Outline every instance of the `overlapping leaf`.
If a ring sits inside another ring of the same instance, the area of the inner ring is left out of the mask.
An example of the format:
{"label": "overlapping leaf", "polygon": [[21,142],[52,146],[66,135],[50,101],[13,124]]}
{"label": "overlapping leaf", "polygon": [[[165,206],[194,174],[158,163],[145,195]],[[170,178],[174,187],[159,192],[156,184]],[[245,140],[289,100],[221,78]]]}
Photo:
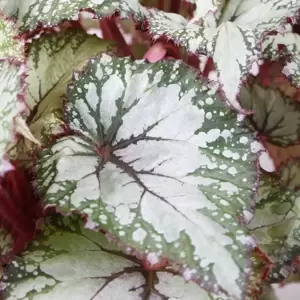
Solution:
{"label": "overlapping leaf", "polygon": [[275,57],[279,56],[279,51],[278,46],[280,45],[285,47],[283,51],[289,58],[282,72],[289,77],[292,83],[296,86],[300,87],[300,35],[290,32],[283,34],[278,34],[275,36],[269,36],[265,38],[263,43],[264,53],[266,57]]}
{"label": "overlapping leaf", "polygon": [[15,61],[2,60],[0,63],[0,130],[0,159],[1,173],[10,167],[5,167],[6,164],[4,158],[8,146],[14,139],[15,132],[14,131],[14,120],[24,108],[20,101],[19,97],[23,92],[24,87],[23,86],[22,75],[23,77],[23,66]]}
{"label": "overlapping leaf", "polygon": [[300,186],[300,162],[298,156],[296,159],[292,158],[285,163],[280,166],[278,170],[279,175],[282,185],[290,189],[298,190]]}
{"label": "overlapping leaf", "polygon": [[23,92],[24,87],[22,80],[24,69],[21,62],[23,59],[22,45],[15,40],[15,36],[17,32],[12,22],[8,20],[7,21],[1,13],[0,15],[0,78],[1,82],[0,87],[0,97],[1,102],[0,109],[1,109],[0,116],[0,173],[1,175],[12,167],[4,158],[9,143],[13,141],[14,137],[14,120],[24,107],[20,103],[18,98]]}
{"label": "overlapping leaf", "polygon": [[270,1],[260,0],[252,1],[245,0],[234,6],[235,8],[235,14],[228,13],[232,19],[229,20],[223,19],[223,22],[216,28],[209,23],[211,27],[202,27],[192,24],[182,17],[177,15],[154,11],[152,11],[149,21],[149,28],[155,37],[160,37],[162,34],[167,36],[194,53],[203,53],[212,57],[216,65],[219,80],[223,88],[225,95],[232,105],[239,108],[236,96],[239,90],[240,82],[252,69],[260,53],[260,44],[263,33],[277,29],[287,16],[295,15],[299,7],[297,0],[274,0]]}
{"label": "overlapping leaf", "polygon": [[269,276],[271,281],[277,281],[285,275],[283,271],[286,265],[291,263],[296,254],[299,254],[300,246],[300,193],[289,190],[285,190],[274,178],[264,176],[261,181],[258,196],[255,215],[249,226],[260,248],[264,251],[275,266],[273,270],[271,269]]}
{"label": "overlapping leaf", "polygon": [[41,152],[37,167],[37,187],[46,204],[55,204],[63,211],[77,210],[89,215],[95,223],[100,225],[124,242],[143,252],[152,252],[166,256],[190,268],[196,277],[200,275],[204,286],[215,289],[219,286],[236,297],[240,297],[246,281],[247,249],[251,240],[237,222],[236,216],[250,206],[253,185],[256,175],[255,158],[250,152],[251,136],[247,130],[237,127],[235,115],[231,113],[201,84],[196,81],[196,75],[180,62],[163,62],[149,65],[143,61],[132,62],[128,59],[119,59],[105,55],[91,60],[84,73],[75,73],[74,82],[69,89],[66,117],[72,130],[78,134],[59,139],[49,148]]}
{"label": "overlapping leaf", "polygon": [[71,20],[77,17],[80,10],[91,10],[95,12],[96,16],[100,18],[110,16],[116,12],[120,13],[121,17],[129,17],[133,16],[136,20],[143,20],[147,13],[146,9],[140,5],[138,0],[80,0],[76,1],[68,0],[31,0],[29,1],[17,0],[15,1],[9,1],[4,9],[4,11],[18,20],[18,24],[21,32],[29,30],[34,30],[39,22],[45,26],[55,26],[65,20]]}
{"label": "overlapping leaf", "polygon": [[[0,227],[0,264],[1,262],[1,258],[5,256],[11,251],[12,247],[12,239],[10,235],[8,234],[6,230]],[[1,275],[0,273],[0,277],[1,279]]]}
{"label": "overlapping leaf", "polygon": [[18,32],[16,28],[14,23],[12,21],[5,19],[5,18],[0,12],[0,59],[5,59],[9,57],[13,57],[23,59],[23,55],[24,56],[21,42],[19,41],[15,38]]}
{"label": "overlapping leaf", "polygon": [[107,241],[103,233],[99,232],[92,232],[83,228],[83,222],[74,217],[67,218],[57,217],[52,217],[47,219],[44,230],[36,240],[21,257],[15,259],[8,268],[5,279],[6,288],[4,294],[5,300],[40,299],[53,299],[57,300],[74,299],[80,300],[93,299],[97,300],[104,299],[126,299],[139,300],[147,299],[158,300],[172,299],[185,300],[209,300],[214,299],[194,283],[185,283],[182,277],[178,276],[174,271],[168,269],[156,272],[152,281],[148,272],[143,270],[143,267],[136,258],[124,254],[111,243]]}
{"label": "overlapping leaf", "polygon": [[[59,132],[62,122],[62,108],[63,97],[66,93],[67,83],[72,79],[72,71],[84,64],[90,57],[108,49],[111,43],[100,39],[95,36],[91,36],[80,30],[72,29],[68,29],[57,34],[45,35],[34,41],[29,45],[28,60],[28,71],[26,80],[28,84],[28,95],[26,99],[28,109],[27,114],[28,118],[27,123],[31,131],[36,139],[42,142],[47,142],[49,135]],[[22,157],[19,155],[33,150],[35,145],[28,140],[21,139],[18,143],[18,158]],[[11,155],[16,151],[13,148]]]}
{"label": "overlapping leaf", "polygon": [[285,146],[297,143],[300,137],[300,104],[284,94],[280,90],[269,87],[262,87],[255,81],[249,81],[241,90],[238,98],[242,107],[247,110],[252,112],[248,119],[253,127],[270,142],[276,144]]}

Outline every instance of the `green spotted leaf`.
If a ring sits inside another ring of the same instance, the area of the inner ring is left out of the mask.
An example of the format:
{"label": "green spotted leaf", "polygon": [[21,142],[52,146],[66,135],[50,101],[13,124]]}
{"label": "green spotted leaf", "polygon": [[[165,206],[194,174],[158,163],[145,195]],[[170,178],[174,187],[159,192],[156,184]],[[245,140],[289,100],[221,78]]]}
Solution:
{"label": "green spotted leaf", "polygon": [[184,300],[195,300],[228,299],[211,296],[196,284],[192,282],[186,283],[183,278],[170,269],[155,272],[152,284],[150,275],[137,258],[122,253],[115,245],[107,241],[103,233],[84,229],[83,222],[74,217],[67,218],[57,217],[49,217],[46,222],[44,230],[21,257],[17,257],[7,269],[4,281],[5,285],[4,296],[6,300],[14,300],[37,299],[42,300],[51,299],[60,300],[71,299],[82,300],[93,299],[97,300],[108,299],[142,300],[146,299],[159,300],[171,299]]}
{"label": "green spotted leaf", "polygon": [[8,2],[4,8],[4,12],[5,12],[17,19],[17,23],[20,27],[20,31],[24,32],[28,30],[34,30],[39,22],[45,26],[54,26],[59,24],[65,20],[73,20],[78,17],[78,13],[82,10],[94,11],[96,16],[99,18],[108,17],[118,12],[123,17],[129,17],[133,16],[136,20],[142,21],[147,14],[147,10],[142,6],[140,5],[138,0],[80,0],[76,1],[70,0],[31,0],[27,1],[19,0],[15,0],[13,4]]}
{"label": "green spotted leaf", "polygon": [[260,56],[261,48],[261,40],[263,33],[278,29],[287,16],[295,16],[299,8],[299,4],[297,0],[246,0],[234,5],[235,11],[234,16],[229,12],[225,13],[230,15],[230,19],[222,18],[218,26],[212,21],[204,22],[202,26],[187,20],[179,15],[169,13],[159,12],[155,10],[150,11],[149,29],[156,39],[163,35],[166,36],[187,49],[189,51],[200,55],[204,54],[212,57],[217,69],[217,76],[227,100],[236,108],[241,109],[236,99],[242,80],[251,72],[256,73],[258,69],[257,60]]}
{"label": "green spotted leaf", "polygon": [[[1,263],[1,258],[5,257],[11,251],[13,244],[12,238],[10,234],[8,234],[6,230],[1,227],[0,228],[0,261]],[[1,275],[0,277],[1,279]]]}
{"label": "green spotted leaf", "polygon": [[0,124],[1,131],[0,138],[0,174],[11,168],[4,157],[8,148],[9,144],[13,141],[15,137],[14,126],[14,121],[15,117],[19,115],[22,110],[24,109],[24,105],[20,101],[19,96],[22,95],[24,88],[22,77],[23,76],[24,66],[14,60],[2,60],[0,63]]}
{"label": "green spotted leaf", "polygon": [[9,57],[13,57],[22,59],[24,57],[22,43],[21,45],[21,41],[19,41],[15,38],[18,32],[13,22],[7,19],[0,13],[0,59],[5,59]]}
{"label": "green spotted leaf", "polygon": [[278,169],[278,173],[280,180],[281,184],[286,187],[293,190],[299,190],[300,186],[300,162],[298,158],[294,159],[292,158],[284,164],[281,165]]}
{"label": "green spotted leaf", "polygon": [[237,297],[241,297],[247,277],[247,252],[252,241],[236,219],[237,215],[250,208],[253,184],[256,177],[255,157],[250,151],[251,135],[248,130],[237,126],[235,115],[227,110],[224,106],[196,77],[183,63],[167,61],[154,64],[103,55],[98,58],[92,59],[83,73],[74,73],[74,83],[69,87],[66,118],[75,135],[59,139],[47,149],[40,152],[36,167],[38,192],[47,204],[55,204],[63,211],[77,210],[88,215],[96,224],[100,225],[123,242],[143,252],[166,256],[190,269],[190,276],[201,277],[203,284],[210,289],[220,288]]}
{"label": "green spotted leaf", "polygon": [[283,94],[280,90],[269,87],[263,87],[254,81],[249,81],[246,85],[242,87],[238,97],[242,107],[247,110],[251,111],[252,113],[246,120],[263,136],[271,143],[286,146],[297,143],[300,137],[300,104],[289,97]]}
{"label": "green spotted leaf", "polygon": [[[62,116],[63,99],[66,92],[68,82],[71,80],[73,70],[82,67],[90,57],[108,49],[112,43],[87,34],[83,30],[69,29],[57,34],[47,34],[42,36],[38,39],[33,40],[29,46],[28,59],[28,71],[26,80],[28,84],[28,95],[26,101],[28,109],[26,113],[28,126],[35,138],[43,143],[47,142],[50,134],[58,133],[61,129],[60,127],[63,123]],[[24,160],[26,156],[23,157],[24,153],[30,153],[37,145],[28,140],[22,138],[18,141],[17,148],[13,148],[10,156],[14,156],[17,149],[17,158]]]}
{"label": "green spotted leaf", "polygon": [[263,176],[260,183],[255,214],[249,226],[256,241],[257,241],[258,247],[264,251],[275,266],[269,274],[270,280],[275,282],[281,280],[283,276],[287,275],[284,270],[286,265],[290,264],[300,250],[300,193],[284,189],[274,178],[267,176]]}
{"label": "green spotted leaf", "polygon": [[223,7],[225,3],[225,0],[185,0],[188,2],[192,3],[196,5],[196,9],[194,13],[194,18],[199,19],[204,18],[210,12],[214,13],[218,12],[218,14]]}

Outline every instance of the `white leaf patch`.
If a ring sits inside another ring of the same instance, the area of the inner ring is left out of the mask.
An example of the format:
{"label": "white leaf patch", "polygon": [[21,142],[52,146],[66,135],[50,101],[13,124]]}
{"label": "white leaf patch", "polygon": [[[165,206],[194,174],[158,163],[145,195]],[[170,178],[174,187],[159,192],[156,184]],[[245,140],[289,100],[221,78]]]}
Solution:
{"label": "white leaf patch", "polygon": [[139,300],[148,299],[162,300],[166,299],[189,300],[198,300],[200,295],[201,300],[208,300],[212,299],[210,295],[193,282],[188,283],[173,271],[169,270],[156,272],[152,286],[146,280],[150,275],[136,258],[123,253],[114,245],[107,241],[103,233],[99,232],[91,232],[83,228],[83,224],[76,217],[66,218],[51,217],[47,219],[44,231],[22,256],[15,259],[8,268],[4,281],[6,285],[4,296],[6,300],[24,300],[29,298],[43,300],[51,299],[60,300],[70,299],[83,300],[92,299],[96,300],[113,299]]}
{"label": "white leaf patch", "polygon": [[259,33],[282,29],[287,17],[295,17],[299,9],[299,4],[298,0],[243,0],[237,8],[234,15],[235,19],[234,22],[241,25],[247,25],[255,31]]}
{"label": "white leaf patch", "polygon": [[[14,120],[24,108],[24,106],[20,101],[19,97],[23,92],[24,87],[22,82],[23,70],[23,66],[17,62],[5,61],[0,61],[0,160],[0,164],[7,164],[3,158],[6,153],[7,148],[9,144],[13,141],[15,137],[14,126]],[[0,168],[4,170],[8,168],[2,167]]]}
{"label": "white leaf patch", "polygon": [[196,9],[194,13],[194,18],[199,19],[203,18],[210,12],[214,13],[221,9],[225,2],[224,0],[188,0],[186,1],[195,4],[196,4]]}
{"label": "white leaf patch", "polygon": [[[253,156],[250,150],[251,137],[248,131],[237,126],[234,114],[227,112],[223,105],[204,87],[196,81],[196,75],[179,62],[165,62],[149,65],[142,61],[132,62],[128,59],[119,59],[105,55],[90,61],[85,73],[74,73],[74,83],[69,88],[66,116],[70,127],[77,135],[60,138],[48,149],[41,151],[37,166],[38,178],[37,182],[40,193],[48,204],[57,204],[63,211],[78,210],[87,214],[92,220],[126,243],[143,252],[153,252],[170,258],[194,270],[195,275],[205,278],[202,285],[215,290],[219,286],[238,298],[245,282],[246,253],[248,246],[247,233],[237,224],[236,216],[249,207],[256,170]],[[240,141],[241,133],[246,140]]]}
{"label": "white leaf patch", "polygon": [[18,32],[16,27],[14,23],[11,21],[7,19],[0,13],[0,59],[5,59],[9,57],[13,57],[21,59],[25,58],[24,57],[21,41],[16,40],[15,38]]}
{"label": "white leaf patch", "polygon": [[247,74],[251,68],[251,64],[254,60],[255,55],[256,41],[253,31],[248,29],[247,27],[241,26],[232,22],[226,22],[221,25],[213,38],[212,43],[208,45],[209,54],[212,56],[217,68],[219,75],[219,81],[227,98],[234,108],[241,109],[240,105],[236,99],[237,94],[238,94],[241,81]]}
{"label": "white leaf patch", "polygon": [[229,12],[225,8],[225,16],[217,29],[210,26],[206,27],[205,22],[202,27],[192,23],[180,16],[168,13],[154,11],[150,11],[149,29],[155,38],[165,35],[191,52],[200,55],[204,54],[213,57],[218,73],[218,79],[222,86],[225,96],[232,106],[238,109],[241,109],[236,98],[241,82],[249,74],[260,55],[261,49],[261,40],[265,32],[273,30],[279,29],[287,16],[292,16],[296,15],[299,5],[296,0],[245,0],[238,4],[233,5],[235,13]]}

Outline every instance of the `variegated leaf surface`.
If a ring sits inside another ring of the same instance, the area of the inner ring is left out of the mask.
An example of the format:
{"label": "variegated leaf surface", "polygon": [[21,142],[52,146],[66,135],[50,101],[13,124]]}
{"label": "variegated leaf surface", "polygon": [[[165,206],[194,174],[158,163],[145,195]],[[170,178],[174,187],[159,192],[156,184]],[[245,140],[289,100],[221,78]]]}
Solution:
{"label": "variegated leaf surface", "polygon": [[[4,9],[5,12],[7,12],[16,19],[22,33],[28,30],[34,30],[39,22],[48,27],[57,25],[66,20],[72,20],[78,18],[78,13],[83,10],[93,11],[98,18],[108,17],[116,13],[120,13],[121,17],[129,17],[133,16],[136,20],[142,21],[147,15],[147,10],[142,6],[140,4],[138,0],[80,0],[76,1],[70,0],[32,0],[28,1],[18,0],[14,0],[13,3],[8,3]],[[26,4],[22,2],[28,2]]]}
{"label": "variegated leaf surface", "polygon": [[[50,135],[59,133],[61,129],[60,127],[63,123],[62,119],[63,111],[63,100],[65,96],[68,82],[71,80],[73,70],[79,68],[86,63],[89,58],[103,51],[108,50],[112,43],[87,34],[83,31],[78,29],[69,29],[59,33],[42,35],[39,39],[33,40],[28,49],[28,71],[26,80],[28,84],[28,94],[26,99],[26,103],[28,108],[26,113],[27,117],[27,123],[32,133],[37,140],[43,143],[49,141]],[[36,148],[37,145],[28,140],[21,138],[16,146],[10,151],[10,156],[23,160],[27,159],[25,153],[29,153]]]}
{"label": "variegated leaf surface", "polygon": [[190,51],[197,54],[205,54],[211,56],[215,62],[218,74],[218,78],[227,99],[234,107],[240,109],[239,104],[236,100],[236,96],[239,91],[241,81],[251,72],[255,74],[258,68],[256,63],[261,51],[261,41],[263,33],[278,29],[287,16],[295,16],[299,8],[299,3],[295,0],[256,0],[252,1],[244,0],[234,6],[235,10],[234,16],[229,11],[230,19],[224,19],[216,28],[210,24],[208,27],[203,27],[190,22],[178,15],[168,13],[153,11],[150,13],[149,26],[150,31],[156,39],[163,35],[173,40]]}
{"label": "variegated leaf surface", "polygon": [[82,222],[76,217],[55,217],[48,217],[43,231],[21,257],[17,257],[7,269],[4,279],[5,287],[4,294],[5,300],[20,300],[35,299],[44,300],[49,299],[62,300],[69,299],[84,300],[91,299],[95,300],[108,299],[142,300],[146,299],[157,300],[173,299],[182,300],[205,300],[218,299],[223,300],[228,299],[210,295],[193,282],[188,283],[174,271],[168,268],[154,273],[153,279],[150,278],[151,273],[145,270],[139,260],[132,256],[124,254],[115,245],[108,241],[102,232],[95,232],[85,229]]}
{"label": "variegated leaf surface", "polygon": [[249,80],[248,83],[243,86],[238,97],[240,103],[243,108],[252,112],[246,119],[250,124],[257,131],[269,142],[277,145],[286,146],[294,144],[298,142],[300,138],[300,104],[286,95],[278,89],[270,87],[264,87],[255,80]]}
{"label": "variegated leaf surface", "polygon": [[298,156],[296,159],[292,158],[286,162],[287,163],[281,165],[278,170],[278,173],[280,181],[282,185],[283,186],[293,190],[299,190],[300,184],[300,162]]}
{"label": "variegated leaf surface", "polygon": [[285,23],[287,17],[296,17],[298,10],[299,12],[300,6],[298,0],[242,0],[238,6],[233,17],[235,23],[240,24],[251,27],[254,31],[258,33],[265,32],[282,29],[282,27]]}
{"label": "variegated leaf surface", "polygon": [[[13,242],[12,239],[11,235],[7,233],[7,232],[4,228],[0,227],[0,261],[1,263],[1,258],[5,256],[11,251]],[[1,272],[0,274],[0,279],[1,277]]]}
{"label": "variegated leaf surface", "polygon": [[236,117],[209,91],[183,63],[167,61],[153,64],[103,55],[99,58],[92,59],[83,73],[75,73],[73,83],[69,88],[66,118],[71,129],[76,134],[59,139],[51,146],[40,153],[37,163],[37,187],[46,204],[55,204],[63,211],[77,210],[87,214],[95,223],[100,225],[122,241],[143,252],[166,256],[190,269],[191,277],[201,277],[203,286],[217,291],[219,287],[238,298],[242,295],[248,271],[247,252],[253,242],[243,227],[238,225],[237,216],[251,206],[253,184],[256,179],[255,155],[250,152],[251,135],[248,130],[237,126]]}
{"label": "variegated leaf surface", "polygon": [[22,59],[24,58],[23,47],[22,43],[16,39],[16,37],[18,33],[17,29],[15,25],[12,21],[7,19],[0,13],[0,59],[5,59],[9,57],[12,57]]}
{"label": "variegated leaf surface", "polygon": [[266,254],[274,265],[270,270],[269,275],[269,280],[274,282],[282,280],[287,274],[286,267],[289,266],[300,250],[300,193],[282,187],[274,178],[264,175],[261,179],[258,195],[255,215],[249,226],[258,245]]}
{"label": "variegated leaf surface", "polygon": [[1,60],[0,63],[0,132],[0,174],[10,169],[10,167],[5,158],[6,152],[9,145],[15,138],[14,120],[24,109],[24,105],[21,101],[20,97],[24,92],[23,74],[24,70],[24,66],[18,62],[14,60]]}
{"label": "variegated leaf surface", "polygon": [[296,87],[300,87],[300,36],[295,33],[289,32],[284,34],[278,34],[275,36],[269,36],[265,38],[263,43],[264,53],[267,58],[272,58],[270,57],[277,58],[279,55],[279,45],[284,45],[285,49],[283,50],[285,54],[289,56],[285,66],[282,71],[286,76],[288,76],[291,81]]}

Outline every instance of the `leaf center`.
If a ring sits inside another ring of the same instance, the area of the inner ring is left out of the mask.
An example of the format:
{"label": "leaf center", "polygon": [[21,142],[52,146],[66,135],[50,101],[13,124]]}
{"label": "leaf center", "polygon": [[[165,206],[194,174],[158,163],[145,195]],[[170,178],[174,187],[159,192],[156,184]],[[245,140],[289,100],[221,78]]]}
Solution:
{"label": "leaf center", "polygon": [[103,146],[98,146],[96,149],[97,154],[103,159],[104,163],[108,162],[110,160],[111,156],[111,155],[113,151],[112,147],[109,145],[101,145]]}

